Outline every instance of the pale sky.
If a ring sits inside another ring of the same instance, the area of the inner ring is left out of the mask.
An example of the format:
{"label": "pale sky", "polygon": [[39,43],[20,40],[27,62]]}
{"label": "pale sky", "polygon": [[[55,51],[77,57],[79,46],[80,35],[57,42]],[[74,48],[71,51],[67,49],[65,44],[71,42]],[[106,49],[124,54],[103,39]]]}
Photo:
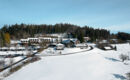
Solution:
{"label": "pale sky", "polygon": [[78,25],[83,26],[87,25],[96,28],[103,28],[111,30],[111,32],[115,32],[120,31],[129,32],[130,34],[130,0],[0,0],[0,27],[1,27],[5,24],[13,24],[18,23],[18,24],[22,23],[31,24],[48,24],[65,23],[69,23]]}

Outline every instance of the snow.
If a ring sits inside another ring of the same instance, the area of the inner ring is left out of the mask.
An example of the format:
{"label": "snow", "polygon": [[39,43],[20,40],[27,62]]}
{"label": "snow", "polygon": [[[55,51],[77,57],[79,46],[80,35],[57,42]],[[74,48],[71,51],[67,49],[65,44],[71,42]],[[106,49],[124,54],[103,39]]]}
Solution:
{"label": "snow", "polygon": [[[9,55],[12,54],[10,55],[17,54],[24,54],[25,55],[29,53],[31,51],[25,50],[23,51],[0,51],[0,55]],[[33,50],[32,52],[35,53],[33,52],[37,52],[37,50]],[[21,47],[20,49],[22,49]],[[23,49],[24,49],[24,48],[23,47]]]}
{"label": "snow", "polygon": [[82,46],[86,47],[88,45],[86,44],[77,44],[76,47],[81,47]]}
{"label": "snow", "polygon": [[0,55],[4,55],[15,54],[27,54],[27,51],[0,51]]}
{"label": "snow", "polygon": [[11,61],[12,60],[13,60],[13,64],[14,63],[24,58],[22,57],[17,57],[13,58],[5,58],[5,65],[10,65]]}
{"label": "snow", "polygon": [[87,43],[87,45],[94,47],[97,45],[93,43]]}
{"label": "snow", "polygon": [[111,49],[111,47],[104,47],[106,50]]}
{"label": "snow", "polygon": [[64,46],[64,45],[60,43],[58,44],[56,45],[58,46]]}
{"label": "snow", "polygon": [[45,50],[42,52],[40,52],[42,53],[37,55],[47,56],[51,56],[52,54],[52,56],[56,55],[60,55],[64,54],[62,55],[67,54],[73,54],[78,52],[79,53],[83,51],[89,50],[91,48],[89,47],[85,49],[75,48],[64,48],[64,50],[57,50],[53,48],[49,48]]}
{"label": "snow", "polygon": [[[119,55],[122,54],[130,55],[130,45],[128,44],[118,44],[117,47],[117,51],[112,50],[104,51],[97,48],[92,49],[94,50],[84,52],[80,52],[72,55],[58,56],[52,56],[44,57],[43,55],[41,60],[34,63],[28,65],[24,67],[18,71],[3,80],[126,80],[125,75],[126,73],[130,71],[130,61],[127,61],[125,62],[129,64],[127,65],[126,65],[119,59]],[[71,48],[63,50],[63,53],[68,53],[77,51],[81,51],[80,50],[79,48]],[[44,51],[40,54],[45,54]]]}
{"label": "snow", "polygon": [[18,40],[11,40],[11,42],[9,43],[13,44],[22,43]]}

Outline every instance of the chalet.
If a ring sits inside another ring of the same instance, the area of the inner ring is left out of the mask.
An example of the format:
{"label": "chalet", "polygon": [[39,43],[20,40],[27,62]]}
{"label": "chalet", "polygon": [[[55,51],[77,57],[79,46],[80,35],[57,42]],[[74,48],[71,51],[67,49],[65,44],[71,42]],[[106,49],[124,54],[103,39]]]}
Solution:
{"label": "chalet", "polygon": [[75,44],[79,44],[81,42],[76,38],[62,38],[62,41],[69,40],[73,41]]}
{"label": "chalet", "polygon": [[118,43],[118,39],[111,39],[109,40],[111,44],[115,44]]}
{"label": "chalet", "polygon": [[75,43],[71,40],[65,40],[61,42],[63,43],[62,44],[66,45],[64,46],[67,47],[75,47]]}
{"label": "chalet", "polygon": [[71,39],[75,44],[79,44],[80,42],[78,39],[74,38],[72,39]]}
{"label": "chalet", "polygon": [[84,38],[84,42],[88,42],[90,39],[90,37],[82,37]]}
{"label": "chalet", "polygon": [[109,41],[107,40],[103,40],[99,41],[96,45],[97,47],[103,50],[116,50],[116,45],[115,47],[111,45]]}

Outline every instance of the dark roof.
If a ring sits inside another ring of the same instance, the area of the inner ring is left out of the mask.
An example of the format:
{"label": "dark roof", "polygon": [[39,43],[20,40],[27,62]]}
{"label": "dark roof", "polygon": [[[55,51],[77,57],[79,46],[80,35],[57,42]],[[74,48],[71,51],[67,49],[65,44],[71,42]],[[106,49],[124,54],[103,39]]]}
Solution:
{"label": "dark roof", "polygon": [[75,43],[71,40],[65,40],[61,42],[64,43],[66,44],[71,42]]}

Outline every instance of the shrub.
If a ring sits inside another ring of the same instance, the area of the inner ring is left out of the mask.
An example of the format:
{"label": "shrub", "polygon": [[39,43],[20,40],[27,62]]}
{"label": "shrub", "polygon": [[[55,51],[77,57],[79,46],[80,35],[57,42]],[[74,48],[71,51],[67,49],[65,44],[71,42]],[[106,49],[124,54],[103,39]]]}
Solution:
{"label": "shrub", "polygon": [[130,72],[126,74],[128,80],[130,80]]}
{"label": "shrub", "polygon": [[122,61],[123,62],[128,59],[128,56],[123,54],[122,55],[121,53],[120,58]]}

